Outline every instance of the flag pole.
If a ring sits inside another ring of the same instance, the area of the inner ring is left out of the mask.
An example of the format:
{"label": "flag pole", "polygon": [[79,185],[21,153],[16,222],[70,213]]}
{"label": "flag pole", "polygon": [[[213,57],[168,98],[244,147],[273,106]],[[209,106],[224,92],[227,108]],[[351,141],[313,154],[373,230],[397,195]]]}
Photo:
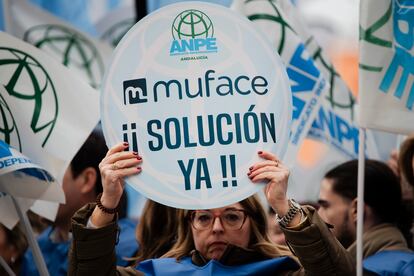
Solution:
{"label": "flag pole", "polygon": [[357,267],[357,276],[363,276],[363,268],[362,264],[363,258],[363,242],[362,237],[363,239],[364,209],[364,181],[365,175],[364,177],[365,167],[365,142],[366,128],[359,128],[359,141],[358,164],[358,176],[357,213],[357,257],[356,255],[357,261],[356,263]]}
{"label": "flag pole", "polygon": [[27,239],[30,246],[31,247],[35,262],[40,275],[43,276],[49,276],[49,273],[42,255],[38,244],[35,238],[30,224],[27,216],[25,212],[22,212],[22,211],[16,199],[12,196],[11,197],[14,204],[19,217],[26,234]]}
{"label": "flag pole", "polygon": [[8,274],[8,275],[12,276],[16,276],[12,269],[10,267],[2,257],[1,255],[0,257],[0,264]]}

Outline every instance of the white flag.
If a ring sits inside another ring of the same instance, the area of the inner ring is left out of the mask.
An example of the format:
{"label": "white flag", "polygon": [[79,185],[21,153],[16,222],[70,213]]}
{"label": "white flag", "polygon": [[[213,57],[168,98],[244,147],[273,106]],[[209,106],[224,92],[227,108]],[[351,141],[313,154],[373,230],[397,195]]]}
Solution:
{"label": "white flag", "polygon": [[366,0],[360,2],[360,62],[359,69],[360,79],[359,83],[360,99],[360,112],[359,119],[362,127],[382,130],[392,132],[407,134],[414,131],[414,7],[413,1],[403,0]]}
{"label": "white flag", "polygon": [[[254,5],[257,12],[250,12],[249,18],[272,40],[273,45],[279,45],[279,50],[284,42],[284,47],[295,47],[288,34],[296,40],[304,43],[306,50],[326,81],[326,93],[323,98],[304,142],[301,146],[299,155],[295,157],[295,165],[292,169],[292,176],[293,180],[289,190],[299,201],[315,200],[318,194],[320,181],[326,171],[332,167],[347,160],[357,158],[358,154],[358,127],[355,121],[356,117],[355,110],[356,100],[329,60],[324,53],[324,51],[317,43],[301,20],[301,16],[294,5],[288,0],[280,1],[249,1],[246,10],[251,10]],[[368,132],[366,155],[371,158],[378,158],[377,148],[372,134]]]}
{"label": "white flag", "polygon": [[9,25],[6,31],[26,41],[47,52],[70,69],[75,71],[83,77],[89,84],[95,88],[99,88],[107,65],[112,52],[111,46],[101,41],[92,38],[88,35],[78,30],[49,13],[25,1],[16,1],[4,0],[10,1],[9,5],[10,11],[4,11],[10,13],[10,20]]}
{"label": "white flag", "polygon": [[73,157],[99,121],[99,93],[80,78],[42,51],[10,35],[0,32],[0,121],[2,125],[0,132],[0,139],[9,144],[30,158],[35,163],[40,165],[53,175],[58,182],[62,183],[64,173]]}
{"label": "white flag", "polygon": [[[306,176],[309,190],[301,189],[303,196],[310,194],[316,195],[319,190],[319,185],[309,183],[315,183],[319,184],[320,180],[327,171],[333,167],[348,160],[358,158],[359,136],[359,126],[357,120],[357,102],[352,93],[338,73],[325,53],[324,49],[320,47],[306,26],[301,19],[302,17],[295,6],[288,0],[281,0],[280,4],[288,19],[290,24],[306,44],[307,49],[313,57],[315,62],[329,83],[329,89],[327,95],[323,101],[317,116],[308,134],[307,139],[301,149],[302,154],[298,156],[298,161],[294,171],[297,175]],[[365,152],[366,157],[373,159],[379,159],[379,155],[376,141],[372,132],[366,131]]]}
{"label": "white flag", "polygon": [[291,135],[286,154],[285,162],[290,165],[294,164],[301,143],[306,136],[317,113],[318,109],[327,87],[326,81],[310,56],[303,43],[282,15],[276,4],[271,1],[251,1],[235,0],[231,8],[247,16],[269,40],[275,49],[275,54],[279,54],[285,64],[290,81],[293,107]]}
{"label": "white flag", "polygon": [[15,197],[19,203],[21,209],[25,211],[30,208],[36,199],[41,199],[50,201],[63,203],[65,198],[63,190],[54,179],[47,171],[35,164],[27,157],[4,142],[0,139],[0,207],[0,222],[11,230],[19,220],[15,207],[12,201],[11,196]]}
{"label": "white flag", "polygon": [[111,45],[115,48],[119,42],[122,38],[136,22],[135,10],[134,7],[127,6],[125,7],[119,8],[110,12],[103,17],[96,23],[95,27],[101,40],[105,41]]}

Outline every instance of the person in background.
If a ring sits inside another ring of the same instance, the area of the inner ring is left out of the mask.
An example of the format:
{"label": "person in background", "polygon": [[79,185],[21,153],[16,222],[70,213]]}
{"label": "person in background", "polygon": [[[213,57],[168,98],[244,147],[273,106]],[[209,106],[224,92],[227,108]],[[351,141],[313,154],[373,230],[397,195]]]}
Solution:
{"label": "person in background", "polygon": [[[410,225],[396,225],[401,221],[401,217],[407,214],[404,210],[402,203],[401,188],[397,177],[389,167],[384,163],[372,160],[365,160],[365,167],[364,212],[363,257],[364,259],[383,251],[391,250],[395,251],[412,253],[401,230],[406,233]],[[357,192],[358,160],[352,160],[339,165],[326,173],[324,179],[322,180],[318,203],[320,207],[318,212],[321,218],[333,226],[333,232],[342,245],[350,252],[352,256],[356,257],[356,232],[357,210]]]}
{"label": "person in background", "polygon": [[299,258],[299,264],[287,247],[275,245],[268,236],[266,214],[258,199],[254,196],[224,207],[205,210],[183,210],[179,212],[177,243],[161,258],[143,261],[136,267],[116,267],[114,260],[114,249],[116,237],[114,230],[117,226],[114,212],[124,188],[124,178],[142,172],[141,161],[135,158],[138,153],[125,151],[128,147],[128,143],[120,143],[111,148],[100,164],[104,190],[103,194],[98,204],[88,204],[78,211],[72,218],[73,239],[70,254],[70,267],[68,275],[140,275],[144,273],[151,275],[190,275],[194,273],[203,273],[210,276],[214,273],[226,273],[232,275],[249,272],[258,275],[337,275],[353,275],[355,270],[352,258],[338,242],[312,207],[301,206],[293,200],[286,197],[289,169],[273,155],[261,150],[258,154],[262,161],[253,165],[247,174],[252,182],[267,182],[265,193],[268,203],[278,214],[279,223],[284,232],[289,245]]}
{"label": "person in background", "polygon": [[177,235],[179,209],[167,206],[148,199],[145,205],[136,230],[136,238],[139,244],[139,249],[135,258],[132,258],[137,266],[142,261],[149,259],[158,258],[165,254],[168,250],[169,251],[176,241]]}
{"label": "person in background", "polygon": [[[11,230],[7,229],[3,224],[0,224],[0,255],[12,271],[17,275],[19,274],[23,255],[26,250],[28,246],[27,240],[24,234],[20,228],[19,223]],[[5,269],[0,265],[0,275],[8,275]]]}
{"label": "person in background", "polygon": [[[99,172],[99,163],[105,156],[107,149],[103,136],[99,129],[95,129],[90,135],[72,160],[70,165],[64,174],[62,186],[66,199],[66,203],[60,205],[58,211],[55,222],[38,237],[38,242],[49,271],[51,275],[67,275],[68,265],[68,254],[72,236],[70,231],[71,223],[71,218],[76,211],[85,204],[95,201],[97,197],[102,191],[101,176]],[[119,241],[116,247],[117,253],[117,263],[124,266],[129,262],[123,258],[133,257],[138,249],[138,245],[135,239],[135,232],[136,222],[126,218],[126,196],[123,192],[119,206],[119,229],[120,227]],[[38,275],[31,250],[28,250],[25,255],[22,267],[21,275]]]}
{"label": "person in background", "polygon": [[[414,212],[414,152],[414,133],[406,138],[406,140],[402,143],[398,157],[398,167],[400,171],[401,179],[403,187],[411,187],[409,188],[404,188],[407,194],[406,198],[405,203],[410,209],[413,214]],[[411,232],[412,236],[411,241],[411,248],[414,248],[414,217],[411,223]]]}
{"label": "person in background", "polygon": [[286,242],[284,234],[282,230],[278,224],[273,222],[277,221],[276,220],[276,214],[274,210],[270,207],[268,207],[267,217],[268,227],[268,231],[270,239],[271,239],[275,244],[286,245]]}
{"label": "person in background", "polygon": [[410,135],[412,136],[407,137],[407,138],[402,144],[400,148],[399,156],[398,161],[398,166],[400,170],[401,174],[403,178],[411,187],[411,193],[412,191],[411,197],[413,200],[414,196],[414,134]]}
{"label": "person in background", "polygon": [[47,228],[53,224],[54,223],[45,218],[37,214],[30,210],[28,210],[27,213],[27,215],[34,233],[35,237],[37,237]]}

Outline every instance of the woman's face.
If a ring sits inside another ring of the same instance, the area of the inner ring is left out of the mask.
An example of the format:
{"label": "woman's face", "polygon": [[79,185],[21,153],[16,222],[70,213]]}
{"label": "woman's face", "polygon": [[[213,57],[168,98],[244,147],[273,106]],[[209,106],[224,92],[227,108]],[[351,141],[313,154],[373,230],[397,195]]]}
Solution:
{"label": "woman's face", "polygon": [[[228,243],[240,247],[247,248],[249,242],[251,229],[250,224],[250,219],[242,210],[244,210],[240,203],[236,203],[225,207],[207,210],[195,211],[192,215],[192,226],[191,226],[195,247],[205,259],[220,259],[226,247]],[[242,227],[238,229],[240,225]]]}

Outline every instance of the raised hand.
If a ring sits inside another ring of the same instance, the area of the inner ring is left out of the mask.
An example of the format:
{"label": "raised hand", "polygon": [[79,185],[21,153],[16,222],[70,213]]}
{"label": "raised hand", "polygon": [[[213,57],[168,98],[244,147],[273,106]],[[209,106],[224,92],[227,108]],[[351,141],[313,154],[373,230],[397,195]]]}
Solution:
{"label": "raised hand", "polygon": [[103,192],[101,199],[102,204],[107,208],[115,208],[118,204],[123,192],[124,186],[124,177],[132,175],[141,172],[142,168],[138,166],[142,161],[142,158],[135,152],[129,152],[123,151],[128,147],[128,143],[119,143],[113,147],[108,151],[106,156],[99,165],[102,180]]}
{"label": "raised hand", "polygon": [[289,169],[274,155],[268,152],[263,151],[259,151],[258,155],[265,160],[255,164],[249,168],[248,176],[252,182],[258,182],[267,181],[267,184],[265,188],[265,194],[269,204],[274,210],[277,213],[281,216],[287,213],[289,207],[288,200],[286,196],[289,175],[290,173]]}
{"label": "raised hand", "polygon": [[[122,196],[124,188],[124,178],[141,172],[142,170],[139,165],[142,163],[142,158],[135,152],[129,152],[123,151],[128,147],[128,143],[119,143],[113,147],[107,152],[106,156],[99,165],[101,176],[103,191],[101,198],[101,202],[104,207],[110,209],[116,208]],[[111,222],[113,218],[113,214],[108,214],[96,207],[91,217],[92,224],[97,227],[101,227]]]}

